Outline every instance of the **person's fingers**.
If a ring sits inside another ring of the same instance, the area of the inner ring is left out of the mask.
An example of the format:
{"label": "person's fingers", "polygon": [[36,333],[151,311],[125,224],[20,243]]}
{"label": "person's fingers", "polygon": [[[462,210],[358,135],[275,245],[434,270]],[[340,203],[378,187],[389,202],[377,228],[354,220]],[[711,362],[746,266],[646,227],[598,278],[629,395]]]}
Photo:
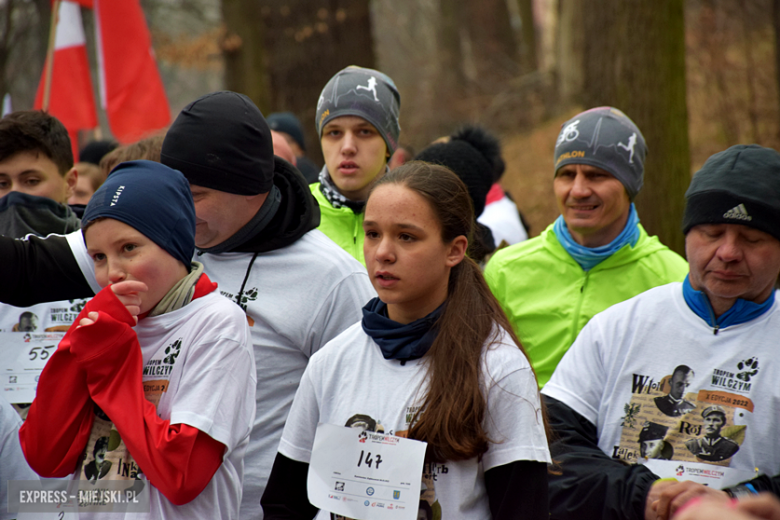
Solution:
{"label": "person's fingers", "polygon": [[751,514],[763,519],[770,520],[780,520],[780,500],[770,493],[765,492],[754,496],[748,497],[738,501],[735,507],[736,510]]}
{"label": "person's fingers", "polygon": [[663,517],[665,520],[669,518],[688,502],[693,499],[699,497],[705,497],[710,501],[718,503],[724,502],[729,500],[728,495],[724,492],[690,481],[680,483],[675,488],[667,490],[664,494],[669,498],[668,505],[665,512],[659,514],[659,518]]}
{"label": "person's fingers", "polygon": [[79,327],[92,325],[95,321],[91,320],[93,319],[86,318],[82,318],[79,322]]}
{"label": "person's fingers", "polygon": [[[668,520],[672,515],[671,506],[674,500],[680,495],[691,489],[702,485],[687,481],[682,482],[673,482],[661,490],[658,496],[658,502],[655,509],[658,516],[659,520]],[[678,502],[677,507],[681,506],[683,502]]]}
{"label": "person's fingers", "polygon": [[681,485],[685,483],[674,482],[667,486],[660,492],[654,505],[654,509],[659,520],[666,520],[670,517],[669,508],[671,502],[683,488]]}
{"label": "person's fingers", "polygon": [[143,282],[136,280],[127,280],[110,285],[112,290],[117,296],[122,295],[126,295],[135,294],[148,291],[147,285]]}
{"label": "person's fingers", "polygon": [[145,283],[135,280],[127,280],[111,285],[112,290],[120,301],[127,309],[130,314],[135,318],[137,324],[137,315],[140,314],[142,299],[140,294],[149,290]]}
{"label": "person's fingers", "polygon": [[737,512],[731,507],[718,500],[712,500],[710,497],[703,500],[696,501],[696,499],[689,501],[689,504],[695,502],[691,507],[682,507],[679,511],[673,518],[673,520],[756,520],[751,515]]}
{"label": "person's fingers", "polygon": [[674,480],[659,480],[654,482],[649,492],[646,500],[645,515],[645,520],[655,519],[658,510],[659,502],[659,498],[663,490],[678,483]]}

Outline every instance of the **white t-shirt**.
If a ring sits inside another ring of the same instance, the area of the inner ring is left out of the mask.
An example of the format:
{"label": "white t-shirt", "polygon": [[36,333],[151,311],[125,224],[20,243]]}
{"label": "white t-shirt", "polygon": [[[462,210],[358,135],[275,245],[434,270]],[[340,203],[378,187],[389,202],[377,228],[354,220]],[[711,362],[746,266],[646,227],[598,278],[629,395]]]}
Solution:
{"label": "white t-shirt", "polygon": [[[186,424],[198,429],[226,446],[223,462],[206,487],[193,501],[176,507],[155,488],[150,489],[151,514],[127,513],[124,517],[120,514],[81,513],[80,518],[119,518],[151,520],[190,519],[202,518],[228,520],[237,518],[241,499],[244,458],[255,413],[254,401],[256,385],[253,356],[244,314],[234,304],[215,292],[194,300],[183,308],[160,316],[142,319],[135,328],[141,348],[144,365],[143,380],[146,398],[157,405],[158,416],[175,424]],[[111,463],[107,469],[95,465],[96,441],[101,438],[108,443],[111,437],[108,430],[102,432],[94,425],[87,447],[84,468],[92,467],[82,479],[97,479],[130,480],[140,475],[138,466],[126,454],[124,443],[104,454],[104,460]],[[96,415],[95,424],[105,423]],[[83,470],[73,474],[78,479]]]}
{"label": "white t-shirt", "polygon": [[[777,448],[777,433],[780,429],[780,352],[777,347],[780,336],[780,308],[776,301],[768,312],[749,322],[720,329],[717,333],[689,309],[684,300],[681,283],[673,283],[653,289],[610,308],[591,319],[567,353],[543,390],[544,394],[561,401],[598,427],[598,446],[606,455],[628,463],[643,463],[647,460],[662,467],[650,466],[661,478],[674,477],[684,481],[694,473],[711,479],[713,487],[721,487],[731,477],[743,482],[757,473],[771,475],[780,474],[780,452]],[[703,414],[719,410],[711,406],[719,406],[726,423],[708,430]],[[690,383],[682,394],[671,395],[671,380],[676,371]],[[646,460],[641,454],[639,436],[655,437],[655,444],[645,444]]]}
{"label": "white t-shirt", "polygon": [[[24,308],[0,303],[0,332],[34,332],[38,333],[53,332],[66,332],[90,298],[43,303]],[[29,409],[29,403],[13,405],[24,420]]]}
{"label": "white t-shirt", "polygon": [[7,505],[7,482],[13,480],[38,480],[38,477],[29,466],[26,461],[20,445],[19,432],[22,422],[20,417],[8,401],[0,396],[0,520],[16,518],[17,514],[8,512]]}
{"label": "white t-shirt", "polygon": [[528,235],[521,221],[516,204],[506,196],[492,203],[486,205],[483,212],[476,220],[491,229],[496,247],[500,245],[502,241],[506,241],[507,245],[512,245],[528,239]]}
{"label": "white t-shirt", "polygon": [[[279,452],[290,459],[308,463],[318,422],[344,426],[361,425],[371,430],[403,436],[409,428],[409,420],[425,399],[426,367],[423,360],[408,361],[404,366],[398,360],[385,360],[377,344],[363,330],[360,322],[332,341],[312,358],[303,377],[279,445]],[[474,459],[426,466],[422,476],[423,484],[421,496],[432,508],[441,512],[440,518],[479,519],[491,517],[484,482],[484,471],[519,460],[550,461],[540,408],[537,384],[527,359],[504,332],[499,342],[487,349],[483,355],[483,394],[487,396],[488,412],[483,423],[491,442],[481,461]],[[319,518],[330,518],[326,512],[320,512]]]}
{"label": "white t-shirt", "polygon": [[89,298],[43,303],[24,308],[0,303],[0,332],[66,332],[85,305]]}
{"label": "white t-shirt", "polygon": [[[257,255],[247,278],[247,272],[254,253],[195,254],[194,260],[203,263],[205,272],[218,286],[218,291],[235,302],[243,284],[242,305],[249,321],[257,371],[256,418],[246,456],[243,499],[240,514],[242,520],[262,519],[261,498],[270,473],[287,416],[300,380],[311,355],[340,333],[362,318],[362,307],[376,295],[363,266],[318,230],[311,230],[290,246]],[[94,269],[79,231],[67,236],[71,247],[87,280],[94,279]]]}

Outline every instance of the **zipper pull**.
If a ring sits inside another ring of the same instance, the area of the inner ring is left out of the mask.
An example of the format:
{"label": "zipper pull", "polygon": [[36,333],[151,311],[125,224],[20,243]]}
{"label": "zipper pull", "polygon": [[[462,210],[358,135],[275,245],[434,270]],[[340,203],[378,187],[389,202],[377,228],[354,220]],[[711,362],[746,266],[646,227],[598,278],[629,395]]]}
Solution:
{"label": "zipper pull", "polygon": [[719,330],[719,325],[715,325],[715,327],[713,329],[713,335],[717,335]]}

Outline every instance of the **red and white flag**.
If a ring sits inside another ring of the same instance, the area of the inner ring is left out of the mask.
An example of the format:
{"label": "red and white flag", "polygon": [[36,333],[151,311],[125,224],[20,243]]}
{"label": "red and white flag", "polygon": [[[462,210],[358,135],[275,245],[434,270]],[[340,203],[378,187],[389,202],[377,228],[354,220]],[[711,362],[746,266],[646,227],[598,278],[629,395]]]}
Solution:
{"label": "red and white flag", "polygon": [[[62,122],[69,132],[74,153],[74,158],[77,157],[78,142],[77,140],[78,130],[96,128],[97,118],[86,48],[86,44],[79,3],[64,0],[59,4],[50,84],[50,92],[48,112]],[[48,65],[48,59],[38,88],[34,108],[39,109],[43,108],[43,101]],[[81,0],[82,3],[89,0]]]}
{"label": "red and white flag", "polygon": [[92,0],[95,12],[101,101],[107,114],[112,133],[120,143],[131,143],[167,126],[170,121],[170,109],[151,45],[151,38],[139,0]]}

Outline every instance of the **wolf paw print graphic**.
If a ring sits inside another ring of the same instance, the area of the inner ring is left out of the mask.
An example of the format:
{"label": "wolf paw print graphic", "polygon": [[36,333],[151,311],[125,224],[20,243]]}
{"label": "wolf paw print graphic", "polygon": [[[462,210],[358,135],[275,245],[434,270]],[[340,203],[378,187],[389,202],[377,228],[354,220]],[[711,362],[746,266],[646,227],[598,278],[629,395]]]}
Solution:
{"label": "wolf paw print graphic", "polygon": [[246,311],[247,306],[248,302],[256,300],[259,292],[257,288],[254,287],[244,292],[241,298],[240,306]]}
{"label": "wolf paw print graphic", "polygon": [[737,368],[742,372],[737,373],[736,377],[742,381],[749,382],[753,376],[755,376],[758,372],[758,365],[759,365],[757,357],[753,357],[746,360],[741,361],[737,363]]}
{"label": "wolf paw print graphic", "polygon": [[83,309],[87,302],[87,300],[85,299],[72,299],[68,301],[71,305],[70,310],[71,312],[80,313]]}
{"label": "wolf paw print graphic", "polygon": [[167,364],[173,365],[180,352],[181,346],[181,338],[179,338],[165,349],[166,358],[162,361]]}

